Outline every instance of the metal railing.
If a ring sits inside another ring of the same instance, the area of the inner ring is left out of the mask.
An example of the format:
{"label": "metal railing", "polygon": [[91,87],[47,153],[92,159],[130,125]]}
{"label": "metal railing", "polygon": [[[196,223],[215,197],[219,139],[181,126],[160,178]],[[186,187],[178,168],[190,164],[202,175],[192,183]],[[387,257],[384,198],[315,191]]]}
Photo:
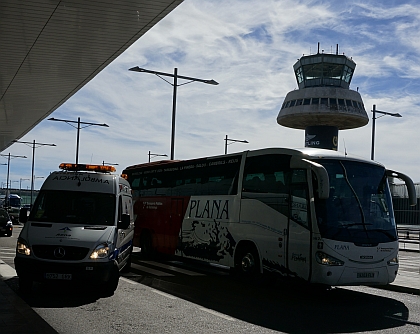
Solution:
{"label": "metal railing", "polygon": [[401,226],[402,227],[397,227],[398,234],[400,247],[400,250],[406,250],[419,251],[420,253],[420,229],[417,225],[417,227]]}

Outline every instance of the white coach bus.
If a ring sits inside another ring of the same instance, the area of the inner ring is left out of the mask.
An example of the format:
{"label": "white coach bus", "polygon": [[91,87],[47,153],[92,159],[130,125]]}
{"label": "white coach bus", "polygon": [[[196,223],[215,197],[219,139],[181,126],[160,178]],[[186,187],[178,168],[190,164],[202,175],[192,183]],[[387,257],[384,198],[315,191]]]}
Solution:
{"label": "white coach bus", "polygon": [[167,254],[231,267],[244,275],[254,275],[262,273],[275,273],[317,284],[334,285],[379,285],[394,282],[398,269],[398,239],[387,177],[401,178],[406,184],[414,205],[415,201],[414,186],[412,180],[404,174],[388,170],[379,163],[350,156],[334,151],[309,148],[298,149],[270,148],[233,154],[182,161],[164,161],[130,166],[123,171],[134,192],[135,234],[133,242],[146,255]]}

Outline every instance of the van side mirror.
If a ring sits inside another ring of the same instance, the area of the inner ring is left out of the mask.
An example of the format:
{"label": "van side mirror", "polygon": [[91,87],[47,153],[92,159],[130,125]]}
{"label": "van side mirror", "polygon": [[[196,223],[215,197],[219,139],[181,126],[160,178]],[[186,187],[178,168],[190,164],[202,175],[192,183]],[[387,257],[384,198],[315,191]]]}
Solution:
{"label": "van side mirror", "polygon": [[121,219],[122,220],[118,221],[117,228],[120,229],[127,229],[130,225],[130,215],[128,214],[123,214],[121,215]]}
{"label": "van side mirror", "polygon": [[26,223],[28,220],[28,209],[26,208],[21,208],[19,212],[19,217],[18,219],[20,223]]}

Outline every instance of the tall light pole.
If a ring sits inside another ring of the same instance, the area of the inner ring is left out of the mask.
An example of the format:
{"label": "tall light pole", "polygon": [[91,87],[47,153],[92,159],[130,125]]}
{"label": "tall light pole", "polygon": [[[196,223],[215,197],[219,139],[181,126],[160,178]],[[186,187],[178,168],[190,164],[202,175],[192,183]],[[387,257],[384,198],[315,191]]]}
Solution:
{"label": "tall light pole", "polygon": [[[218,82],[212,79],[208,80],[178,75],[178,69],[174,67],[174,72],[173,74],[161,72],[153,71],[137,67],[129,68],[130,72],[131,71],[148,73],[156,75],[166,82],[173,86],[173,92],[172,115],[172,120],[171,143],[171,160],[174,160],[175,131],[176,102],[177,92],[177,87],[183,85],[188,84],[195,81],[213,85],[218,85]],[[166,76],[174,78],[173,83],[171,83],[160,76]],[[178,84],[177,79],[184,79],[189,81],[182,84]]]}
{"label": "tall light pole", "polygon": [[[373,115],[372,120],[372,135],[371,154],[371,160],[374,160],[374,155],[375,137],[375,120],[382,117],[387,115],[395,117],[401,117],[403,116],[398,113],[390,113],[382,111],[376,110],[376,105],[373,105],[373,109],[372,111]],[[377,113],[381,114],[381,116],[377,117],[376,116]]]}
{"label": "tall light pole", "polygon": [[150,164],[151,158],[153,158],[158,156],[162,156],[163,158],[163,156],[167,157],[167,155],[165,154],[155,154],[150,152],[152,151],[149,151],[148,154],[148,161]]}
{"label": "tall light pole", "polygon": [[[79,144],[80,130],[89,126],[98,126],[109,127],[108,125],[104,123],[102,124],[87,122],[82,122],[81,123],[80,118],[79,116],[77,121],[58,119],[54,118],[50,118],[47,120],[64,122],[74,127],[71,123],[76,123],[77,125],[77,131],[76,150],[76,164],[78,164],[79,146]],[[85,125],[87,125],[82,128],[81,129],[81,124]]]}
{"label": "tall light pole", "polygon": [[27,178],[20,178],[20,184],[19,188],[20,192],[19,194],[21,197],[21,188],[22,190],[21,184],[23,180],[31,180]]}
{"label": "tall light pole", "polygon": [[8,155],[2,154],[0,154],[0,156],[8,157],[8,161],[7,166],[8,166],[7,175],[6,188],[5,205],[7,202],[7,207],[9,203],[9,184],[10,166],[10,162],[11,158],[28,158],[25,156],[11,155],[9,152]]}
{"label": "tall light pole", "polygon": [[[243,140],[229,139],[227,134],[224,140],[225,140],[225,156],[227,153],[227,146],[234,143],[235,142],[246,143],[250,143],[246,140]],[[232,143],[228,143],[229,140]]]}
{"label": "tall light pole", "polygon": [[35,152],[35,148],[37,148],[43,146],[56,146],[55,144],[51,144],[39,143],[34,140],[31,142],[22,141],[14,140],[15,143],[22,143],[29,146],[31,145],[32,147],[32,159],[31,178],[31,196],[30,205],[32,206],[33,201],[34,181],[34,172]]}

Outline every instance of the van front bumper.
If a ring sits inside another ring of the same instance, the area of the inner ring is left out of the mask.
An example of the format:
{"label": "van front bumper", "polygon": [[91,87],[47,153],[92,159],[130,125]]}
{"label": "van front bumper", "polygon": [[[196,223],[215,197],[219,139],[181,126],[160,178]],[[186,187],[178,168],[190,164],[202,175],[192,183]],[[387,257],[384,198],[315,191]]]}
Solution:
{"label": "van front bumper", "polygon": [[[65,277],[70,278],[68,274],[72,275],[70,281],[79,281],[96,283],[107,282],[111,279],[113,270],[118,270],[114,261],[100,262],[85,262],[77,263],[49,262],[32,258],[27,258],[19,256],[16,256],[14,260],[16,272],[18,276],[40,282],[45,281],[49,281],[48,277],[54,276],[46,274],[66,274]],[[59,277],[63,277],[63,275],[56,275]]]}

